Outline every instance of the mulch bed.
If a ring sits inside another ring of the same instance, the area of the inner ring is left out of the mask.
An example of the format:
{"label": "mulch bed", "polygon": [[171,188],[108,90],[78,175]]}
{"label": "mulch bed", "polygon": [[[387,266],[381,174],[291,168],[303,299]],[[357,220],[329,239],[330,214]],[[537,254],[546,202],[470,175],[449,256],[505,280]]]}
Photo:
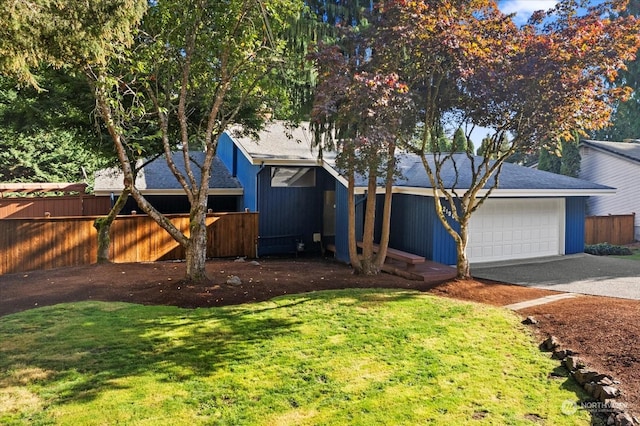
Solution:
{"label": "mulch bed", "polygon": [[[230,305],[267,300],[276,296],[320,290],[351,288],[391,288],[412,289],[442,296],[500,306],[550,295],[555,292],[481,280],[453,281],[432,285],[387,274],[372,277],[353,275],[349,267],[331,260],[315,259],[261,259],[258,265],[230,260],[212,260],[206,265],[210,282],[195,285],[183,282],[185,264],[181,262],[91,265],[4,275],[0,277],[0,316],[49,305],[86,300],[121,301],[151,305],[171,305],[189,308]],[[606,297],[581,296],[534,307],[519,312],[523,317],[533,315],[539,322],[533,326],[541,341],[550,335],[558,337],[565,347],[576,351],[589,366],[602,373],[609,374],[621,382],[622,400],[632,413],[640,413],[640,302]],[[238,276],[244,284],[237,286],[226,285],[226,279],[233,275]]]}

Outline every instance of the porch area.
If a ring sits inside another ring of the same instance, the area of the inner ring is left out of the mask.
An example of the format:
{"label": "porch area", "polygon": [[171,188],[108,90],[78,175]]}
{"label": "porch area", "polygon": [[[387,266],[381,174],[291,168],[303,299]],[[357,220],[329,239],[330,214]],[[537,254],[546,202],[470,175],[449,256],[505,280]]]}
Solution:
{"label": "porch area", "polygon": [[428,284],[436,284],[456,278],[456,268],[429,260],[413,265],[411,269],[406,268],[406,263],[387,257],[386,261],[382,268],[385,272],[401,276],[413,280],[421,280]]}

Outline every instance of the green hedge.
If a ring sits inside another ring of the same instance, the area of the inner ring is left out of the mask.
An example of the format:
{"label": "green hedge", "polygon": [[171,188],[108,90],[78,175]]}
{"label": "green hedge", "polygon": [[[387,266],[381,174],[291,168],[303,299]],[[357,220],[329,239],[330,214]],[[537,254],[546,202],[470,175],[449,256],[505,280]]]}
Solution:
{"label": "green hedge", "polygon": [[584,251],[589,254],[601,256],[606,255],[632,255],[632,252],[629,248],[621,246],[614,245],[604,242],[606,243],[602,243],[591,245],[586,245]]}

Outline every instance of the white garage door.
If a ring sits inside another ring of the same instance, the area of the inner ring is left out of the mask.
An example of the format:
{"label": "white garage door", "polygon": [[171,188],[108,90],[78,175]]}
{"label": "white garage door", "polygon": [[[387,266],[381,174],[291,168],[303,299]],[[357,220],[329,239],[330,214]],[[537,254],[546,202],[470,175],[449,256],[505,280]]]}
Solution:
{"label": "white garage door", "polygon": [[514,259],[522,259],[561,254],[564,249],[563,239],[561,235],[564,231],[564,199],[488,199],[471,217],[468,249],[467,253],[471,262],[483,262]]}

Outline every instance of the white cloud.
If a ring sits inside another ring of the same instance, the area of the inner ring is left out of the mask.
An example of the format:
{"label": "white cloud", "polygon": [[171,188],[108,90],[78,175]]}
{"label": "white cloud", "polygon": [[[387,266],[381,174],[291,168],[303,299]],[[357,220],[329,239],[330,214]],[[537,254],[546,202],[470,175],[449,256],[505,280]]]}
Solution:
{"label": "white cloud", "polygon": [[501,0],[498,5],[501,11],[506,14],[516,13],[514,20],[517,24],[522,24],[526,22],[533,12],[540,10],[547,10],[552,8],[557,4],[558,0]]}

